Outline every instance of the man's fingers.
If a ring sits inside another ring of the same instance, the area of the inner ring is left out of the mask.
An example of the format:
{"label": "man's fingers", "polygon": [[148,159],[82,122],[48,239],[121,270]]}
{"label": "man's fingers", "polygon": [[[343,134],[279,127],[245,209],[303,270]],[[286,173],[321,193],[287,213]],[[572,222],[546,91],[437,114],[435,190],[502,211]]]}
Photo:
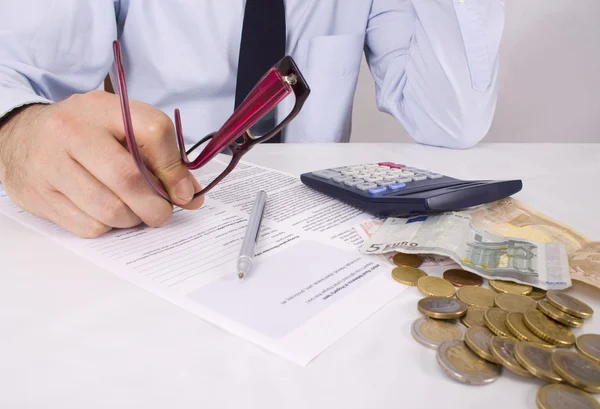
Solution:
{"label": "man's fingers", "polygon": [[85,213],[66,197],[62,193],[54,191],[48,191],[44,194],[47,208],[45,212],[44,217],[77,235],[84,238],[96,238],[111,230],[111,228],[95,219]]}
{"label": "man's fingers", "polygon": [[108,226],[118,228],[126,228],[135,226],[141,223],[141,219],[115,194],[72,158],[68,157],[59,162],[57,173],[49,176],[49,181],[55,189],[62,193],[68,198],[80,209],[91,217]]}
{"label": "man's fingers", "polygon": [[[148,168],[162,183],[173,202],[181,206],[189,204],[196,192],[194,183],[195,179],[189,170],[183,165],[177,144],[174,125],[168,116],[163,112],[145,103],[137,101],[130,101],[130,107],[132,118],[132,124],[137,144]],[[109,106],[113,107],[107,113],[108,130],[122,141],[124,137],[124,126],[117,96]],[[196,207],[198,201],[191,206]]]}
{"label": "man's fingers", "polygon": [[155,192],[146,182],[137,167],[128,151],[107,131],[98,129],[97,133],[83,137],[72,136],[70,143],[70,155],[128,206],[143,222],[152,227],[159,227],[165,225],[172,217],[172,206]]}

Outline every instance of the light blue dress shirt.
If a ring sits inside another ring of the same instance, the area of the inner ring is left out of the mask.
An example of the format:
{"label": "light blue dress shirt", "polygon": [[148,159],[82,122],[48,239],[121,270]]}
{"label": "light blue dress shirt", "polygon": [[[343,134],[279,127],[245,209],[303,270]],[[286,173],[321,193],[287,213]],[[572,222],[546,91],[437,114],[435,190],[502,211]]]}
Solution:
{"label": "light blue dress shirt", "polygon": [[[352,107],[362,55],[366,55],[376,86],[378,109],[395,116],[417,142],[454,148],[467,148],[479,142],[487,133],[494,114],[497,95],[498,52],[504,24],[504,0],[286,0],[287,30],[287,53],[294,57],[313,92],[299,115],[284,132],[284,142],[345,142],[350,138]],[[0,116],[22,105],[37,102],[48,103],[98,88],[113,65],[112,41],[117,38],[122,42],[129,98],[145,101],[173,116],[174,108],[180,108],[187,142],[193,142],[218,129],[233,110],[239,49],[245,0],[19,0],[2,3],[0,15]]]}

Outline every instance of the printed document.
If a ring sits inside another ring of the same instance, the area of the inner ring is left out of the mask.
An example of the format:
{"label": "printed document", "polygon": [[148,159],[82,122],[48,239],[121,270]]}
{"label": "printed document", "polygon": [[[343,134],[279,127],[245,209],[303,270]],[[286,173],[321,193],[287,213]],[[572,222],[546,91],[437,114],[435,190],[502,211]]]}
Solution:
{"label": "printed document", "polygon": [[[57,241],[71,250],[117,275],[166,299],[227,331],[237,335],[298,364],[304,366],[329,346],[408,287],[393,282],[390,273],[392,267],[380,258],[361,254],[358,250],[363,241],[352,226],[370,218],[359,210],[305,187],[297,177],[265,168],[243,163],[207,195],[204,206],[194,211],[175,208],[172,221],[166,226],[158,229],[141,226],[129,229],[114,230],[96,239],[82,239],[51,223],[21,210],[0,189],[0,211]],[[256,256],[250,273],[241,281],[237,276],[236,261],[255,196],[260,189],[267,191],[268,199],[256,249]],[[204,187],[223,164],[211,163],[210,167],[195,173]]]}

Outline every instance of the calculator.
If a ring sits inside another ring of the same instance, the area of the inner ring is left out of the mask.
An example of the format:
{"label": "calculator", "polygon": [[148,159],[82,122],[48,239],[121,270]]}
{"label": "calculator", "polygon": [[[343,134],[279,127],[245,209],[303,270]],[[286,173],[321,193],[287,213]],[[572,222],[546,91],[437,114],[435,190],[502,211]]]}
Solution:
{"label": "calculator", "polygon": [[460,210],[505,198],[520,191],[522,187],[522,180],[462,180],[429,170],[408,166],[404,164],[389,162],[381,162],[330,168],[302,174],[300,179],[305,185],[323,193],[357,207],[368,213],[378,216],[403,216]]}

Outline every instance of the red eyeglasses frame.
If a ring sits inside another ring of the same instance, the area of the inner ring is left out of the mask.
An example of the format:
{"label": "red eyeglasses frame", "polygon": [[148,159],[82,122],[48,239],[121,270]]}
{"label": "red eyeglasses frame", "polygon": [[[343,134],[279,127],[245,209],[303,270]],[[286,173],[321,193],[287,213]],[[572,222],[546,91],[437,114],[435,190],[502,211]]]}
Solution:
{"label": "red eyeglasses frame", "polygon": [[[183,164],[192,171],[203,166],[228,147],[232,156],[230,163],[218,177],[200,191],[194,194],[194,198],[206,194],[232,171],[244,155],[257,144],[268,140],[285,128],[300,112],[310,93],[310,88],[291,56],[286,56],[270,69],[255,86],[244,100],[218,131],[208,135],[186,151],[179,108],[174,113],[178,148]],[[171,199],[161,183],[153,176],[144,163],[135,139],[132,122],[120,44],[117,40],[113,44],[114,64],[127,144],[135,163],[147,183],[158,194],[171,203]],[[285,119],[270,132],[260,137],[255,137],[249,132],[250,128],[293,92],[295,96],[295,103],[292,110]],[[190,162],[188,155],[208,141],[208,143],[195,159]]]}

